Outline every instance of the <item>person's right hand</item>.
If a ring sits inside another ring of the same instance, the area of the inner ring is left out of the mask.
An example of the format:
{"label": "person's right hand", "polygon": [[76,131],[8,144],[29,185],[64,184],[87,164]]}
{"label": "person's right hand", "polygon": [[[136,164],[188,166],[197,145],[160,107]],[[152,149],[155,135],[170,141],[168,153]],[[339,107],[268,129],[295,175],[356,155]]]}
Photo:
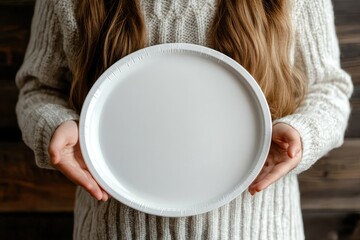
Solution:
{"label": "person's right hand", "polygon": [[49,149],[48,149],[51,160],[51,163],[53,167],[59,170],[69,179],[76,184],[84,188],[88,192],[95,198],[98,200],[108,201],[109,196],[98,184],[92,176],[88,170],[84,162],[82,154],[80,148],[79,141],[78,124],[74,121],[66,121],[59,126],[55,131],[49,144]]}

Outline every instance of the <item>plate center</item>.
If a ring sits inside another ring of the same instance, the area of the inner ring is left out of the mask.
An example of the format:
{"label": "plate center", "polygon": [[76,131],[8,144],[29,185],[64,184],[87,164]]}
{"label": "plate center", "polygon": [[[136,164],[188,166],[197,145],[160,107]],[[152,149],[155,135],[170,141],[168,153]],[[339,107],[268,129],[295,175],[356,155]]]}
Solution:
{"label": "plate center", "polygon": [[127,192],[139,202],[162,208],[180,208],[205,203],[211,199],[218,199],[235,189],[247,177],[255,162],[262,141],[261,114],[255,99],[246,83],[241,83],[241,77],[213,59],[187,52],[156,55],[142,60],[141,64],[135,64],[126,69],[126,74],[118,72],[109,85],[102,91],[108,95],[102,106],[95,106],[102,109],[98,124],[99,145],[107,165],[118,182]]}

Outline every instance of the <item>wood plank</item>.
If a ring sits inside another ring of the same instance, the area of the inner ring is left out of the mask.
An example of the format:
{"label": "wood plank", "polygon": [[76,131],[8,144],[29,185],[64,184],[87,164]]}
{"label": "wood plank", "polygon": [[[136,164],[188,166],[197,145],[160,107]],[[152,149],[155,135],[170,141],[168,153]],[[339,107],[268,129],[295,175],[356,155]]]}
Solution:
{"label": "wood plank", "polygon": [[5,240],[14,240],[18,239],[27,240],[45,240],[49,239],[54,240],[67,240],[72,239],[73,223],[73,213],[35,213],[0,213],[0,239]]}
{"label": "wood plank", "polygon": [[16,127],[17,125],[16,117],[15,112],[15,107],[18,97],[18,92],[19,92],[15,84],[15,81],[0,81],[0,111],[4,116],[0,118],[0,128],[3,127]]}
{"label": "wood plank", "polygon": [[[342,44],[340,45],[341,55],[341,65],[343,69],[351,75],[354,85],[359,86],[360,86],[360,33],[356,36],[359,38],[357,43],[350,43]],[[349,35],[349,38],[345,38],[345,36],[343,41],[353,41]]]}
{"label": "wood plank", "polygon": [[341,50],[341,62],[342,66],[352,77],[354,84],[360,85],[360,21],[360,1],[356,0],[333,0],[335,19],[336,28]]}
{"label": "wood plank", "polygon": [[[33,2],[27,1],[26,5],[25,1],[1,1],[0,6],[0,66],[11,66],[14,68],[18,69],[23,60],[23,58],[28,41],[30,32],[31,21],[33,13]],[[1,71],[0,79],[4,79],[3,75],[5,75],[3,71]],[[14,79],[15,74],[10,78]]]}
{"label": "wood plank", "polygon": [[348,211],[360,211],[360,139],[347,139],[342,147],[334,150],[326,156],[320,160],[312,167],[307,171],[303,173],[299,176],[300,185],[302,200],[302,208],[306,210],[325,209],[334,209]]}
{"label": "wood plank", "polygon": [[35,165],[32,151],[27,148],[24,144],[18,143],[0,143],[0,201],[0,212],[17,212],[21,211],[48,212],[68,212],[72,211],[74,202],[74,196],[75,186],[62,175],[56,171],[40,169]]}
{"label": "wood plank", "polygon": [[20,67],[22,60],[16,64],[10,65],[10,66],[5,64],[9,62],[8,57],[8,55],[4,56],[5,57],[1,59],[1,52],[0,55],[0,89],[4,81],[13,82],[15,81],[15,78],[16,74]]}
{"label": "wood plank", "polygon": [[35,1],[36,0],[0,0],[0,6],[5,5],[5,6],[14,5],[34,5]]}
{"label": "wood plank", "polygon": [[34,4],[1,4],[1,1],[0,4],[0,22],[2,26],[8,26],[6,25],[15,26],[30,26],[34,10]]}
{"label": "wood plank", "polygon": [[345,240],[359,240],[360,237],[358,233],[356,233],[357,229],[360,225],[360,214],[352,213],[333,212],[321,211],[303,211],[303,216],[305,235],[305,239],[310,240],[336,240],[340,239]]}
{"label": "wood plank", "polygon": [[16,101],[17,103],[18,90],[15,85],[15,80],[11,81],[0,81],[0,111],[1,115],[0,120],[0,142],[15,142],[21,141],[21,135],[20,131],[18,127],[15,109]]}
{"label": "wood plank", "polygon": [[29,37],[29,28],[25,26],[4,26],[0,25],[0,47],[1,59],[0,66],[20,66],[23,60]]}
{"label": "wood plank", "polygon": [[360,16],[360,2],[357,0],[332,0],[334,8],[335,14],[337,16],[346,16],[353,15]]}
{"label": "wood plank", "polygon": [[341,24],[336,24],[336,31],[339,41],[340,45],[351,44],[359,44],[360,32],[360,24],[357,22],[349,22],[351,23]]}
{"label": "wood plank", "polygon": [[360,91],[360,86],[355,88],[354,95],[351,100],[351,104],[352,110],[351,115],[349,121],[348,127],[346,133],[346,137],[351,137],[353,138],[360,137]]}
{"label": "wood plank", "polygon": [[301,202],[301,206],[303,210],[320,210],[318,209],[330,211],[336,210],[344,212],[359,212],[360,210],[360,196],[356,195],[358,196],[342,197],[318,197],[320,198],[314,197],[302,197]]}

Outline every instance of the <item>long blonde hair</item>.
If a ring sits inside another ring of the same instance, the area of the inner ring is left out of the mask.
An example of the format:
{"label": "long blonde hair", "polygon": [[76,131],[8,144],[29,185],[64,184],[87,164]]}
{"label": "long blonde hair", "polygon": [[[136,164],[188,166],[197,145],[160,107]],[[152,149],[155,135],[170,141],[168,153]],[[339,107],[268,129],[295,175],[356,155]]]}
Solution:
{"label": "long blonde hair", "polygon": [[[293,41],[292,34],[289,0],[218,0],[217,9],[211,30],[209,35],[211,44],[213,48],[231,57],[245,67],[257,81],[263,91],[268,102],[273,120],[294,112],[304,97],[306,88],[306,80],[291,63],[290,58],[291,46]],[[86,96],[91,87],[99,76],[109,67],[119,59],[145,46],[146,36],[146,29],[138,0],[79,0],[76,10],[76,15],[79,31],[81,45],[77,57],[72,67],[73,77],[69,101],[71,106],[79,112]]]}

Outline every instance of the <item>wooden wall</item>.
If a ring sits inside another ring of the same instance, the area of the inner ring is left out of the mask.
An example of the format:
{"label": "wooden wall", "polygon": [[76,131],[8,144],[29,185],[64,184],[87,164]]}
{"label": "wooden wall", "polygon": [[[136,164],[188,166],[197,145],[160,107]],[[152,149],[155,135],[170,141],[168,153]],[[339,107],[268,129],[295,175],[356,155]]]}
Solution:
{"label": "wooden wall", "polygon": [[[75,186],[57,172],[42,170],[35,166],[32,153],[21,141],[21,135],[17,125],[14,110],[18,92],[14,83],[14,76],[22,61],[29,36],[29,32],[34,4],[34,0],[0,0],[0,172],[0,239],[47,239],[49,234],[60,233],[53,239],[67,239],[71,238],[73,200]],[[336,235],[341,239],[353,235],[354,239],[360,239],[360,234],[354,233],[360,230],[360,95],[360,0],[334,0],[337,32],[340,41],[342,66],[352,75],[355,88],[351,101],[353,109],[344,145],[319,161],[314,167],[300,176],[300,185],[302,196],[302,205],[307,239],[335,239]]]}

